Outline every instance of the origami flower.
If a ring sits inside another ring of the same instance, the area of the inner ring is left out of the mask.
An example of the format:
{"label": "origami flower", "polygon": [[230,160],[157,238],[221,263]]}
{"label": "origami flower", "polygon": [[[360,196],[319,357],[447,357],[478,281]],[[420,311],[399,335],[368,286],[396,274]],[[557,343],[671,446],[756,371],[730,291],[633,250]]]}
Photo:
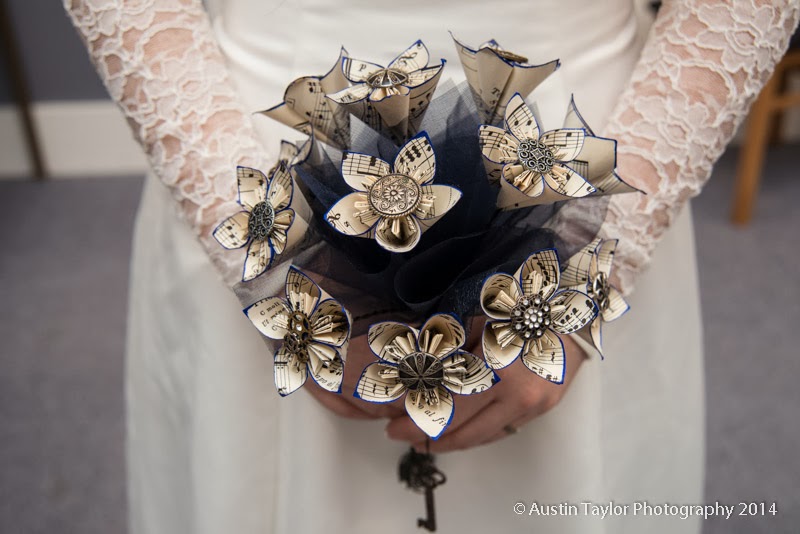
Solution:
{"label": "origami flower", "polygon": [[483,311],[491,320],[486,323],[483,334],[483,350],[487,363],[494,369],[505,368],[521,355],[523,363],[533,372],[551,382],[562,383],[564,379],[565,363],[563,344],[558,334],[570,334],[590,323],[597,314],[597,308],[591,298],[584,293],[570,289],[558,291],[560,280],[560,264],[555,249],[546,249],[529,256],[513,277],[504,273],[497,273],[487,279],[482,288],[480,298]]}
{"label": "origami flower", "polygon": [[528,58],[503,49],[494,39],[483,43],[477,50],[458,41],[451,33],[469,86],[482,120],[486,124],[495,124],[501,121],[509,98],[516,92],[527,96],[542,82],[560,66],[559,60],[554,60],[541,65],[528,64]]}
{"label": "origami flower", "polygon": [[439,65],[428,66],[429,53],[423,42],[418,40],[385,67],[380,65],[347,57],[342,59],[342,70],[345,76],[353,85],[327,96],[332,100],[346,107],[361,120],[377,130],[384,126],[394,132],[396,136],[403,139],[414,132],[426,110],[445,64],[443,59]]}
{"label": "origami flower", "polygon": [[225,249],[237,249],[249,244],[243,270],[242,281],[249,281],[264,273],[270,266],[275,256],[283,252],[287,244],[287,234],[294,220],[295,212],[290,208],[293,192],[293,183],[288,168],[280,163],[269,179],[259,170],[246,167],[237,167],[238,188],[239,194],[237,201],[244,209],[220,223],[212,233],[215,238]]}
{"label": "origami flower", "polygon": [[443,185],[431,185],[435,172],[435,155],[426,132],[422,132],[403,146],[391,166],[383,160],[365,154],[345,152],[342,159],[342,174],[345,181],[355,192],[344,197],[333,206],[324,217],[336,231],[346,235],[375,238],[378,244],[385,249],[394,252],[407,252],[416,246],[422,234],[454,206],[461,196],[461,192],[454,187]]}
{"label": "origami flower", "polygon": [[274,374],[276,387],[281,396],[286,396],[303,386],[309,373],[320,387],[332,392],[340,392],[345,358],[344,347],[350,336],[350,321],[347,311],[301,271],[291,266],[287,275],[285,287],[286,300],[275,297],[262,299],[243,311],[262,334],[271,339],[284,340],[274,357]]}
{"label": "origami flower", "polygon": [[615,251],[618,241],[596,238],[577,253],[568,262],[562,280],[562,284],[586,293],[595,303],[599,311],[596,317],[591,323],[587,337],[585,329],[577,333],[589,338],[602,357],[602,324],[616,320],[626,313],[630,308],[621,293],[609,283],[609,279]]}
{"label": "origami flower", "polygon": [[545,184],[560,195],[576,198],[585,196],[595,191],[594,187],[567,164],[575,159],[583,147],[585,130],[577,128],[567,128],[549,131],[541,135],[537,120],[520,95],[516,93],[509,102],[505,112],[505,130],[489,125],[481,125],[479,142],[484,157],[493,163],[502,165],[502,176],[505,181],[529,197],[539,197],[544,191]]}
{"label": "origami flower", "polygon": [[465,341],[465,332],[458,319],[448,314],[437,314],[428,319],[419,331],[407,325],[394,322],[383,322],[372,326],[368,333],[368,341],[371,349],[380,361],[369,365],[364,370],[354,393],[355,396],[369,402],[384,403],[393,401],[406,394],[405,405],[408,414],[418,427],[433,439],[437,439],[448,426],[454,413],[452,393],[467,395],[483,392],[500,380],[485,362],[473,354],[460,350]]}
{"label": "origami flower", "polygon": [[343,149],[349,144],[349,112],[326,97],[326,93],[334,93],[348,86],[348,81],[344,76],[340,67],[343,59],[347,57],[347,50],[341,49],[339,58],[332,69],[323,76],[305,76],[292,81],[286,89],[283,102],[260,113],[306,134],[313,134],[315,138],[329,145]]}

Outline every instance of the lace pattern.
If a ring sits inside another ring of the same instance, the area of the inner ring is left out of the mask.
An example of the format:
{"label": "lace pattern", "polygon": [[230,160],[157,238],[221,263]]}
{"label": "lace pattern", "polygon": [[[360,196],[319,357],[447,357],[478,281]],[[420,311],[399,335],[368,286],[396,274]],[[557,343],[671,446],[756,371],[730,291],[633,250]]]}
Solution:
{"label": "lace pattern", "polygon": [[236,203],[236,165],[245,165],[266,170],[269,166],[264,149],[258,140],[249,116],[238,102],[236,91],[229,77],[224,58],[216,42],[206,11],[199,0],[64,0],[65,7],[84,40],[96,67],[112,98],[120,105],[138,141],[142,144],[154,172],[172,191],[179,204],[180,215],[190,224],[225,281],[231,286],[241,279],[243,256],[226,252],[211,236],[216,223],[242,209]]}
{"label": "lace pattern", "polygon": [[790,38],[798,23],[800,1],[740,0],[733,1],[684,0],[665,2],[658,15],[631,80],[611,116],[605,135],[618,140],[618,161],[621,176],[645,191],[647,195],[621,195],[613,198],[601,233],[604,238],[621,238],[615,257],[619,287],[627,294],[633,289],[636,275],[647,266],[658,240],[690,198],[698,194],[718,159],[786,49]]}

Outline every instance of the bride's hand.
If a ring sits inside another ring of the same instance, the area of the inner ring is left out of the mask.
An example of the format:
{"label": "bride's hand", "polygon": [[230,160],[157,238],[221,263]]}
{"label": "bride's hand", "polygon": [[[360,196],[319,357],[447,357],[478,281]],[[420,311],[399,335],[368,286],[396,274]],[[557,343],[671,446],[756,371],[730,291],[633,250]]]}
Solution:
{"label": "bride's hand", "polygon": [[[455,411],[452,423],[439,440],[430,442],[430,452],[444,452],[470,448],[489,443],[506,437],[528,422],[556,406],[563,396],[585,357],[583,350],[567,336],[561,336],[565,351],[567,372],[564,383],[560,385],[549,382],[531,372],[519,359],[506,368],[496,371],[502,380],[486,392],[469,396],[456,395]],[[409,442],[421,451],[425,450],[427,437],[406,414],[391,419],[386,429],[390,439]],[[482,353],[479,336],[468,345],[473,353],[482,357]],[[481,332],[483,328],[473,328],[473,332]]]}

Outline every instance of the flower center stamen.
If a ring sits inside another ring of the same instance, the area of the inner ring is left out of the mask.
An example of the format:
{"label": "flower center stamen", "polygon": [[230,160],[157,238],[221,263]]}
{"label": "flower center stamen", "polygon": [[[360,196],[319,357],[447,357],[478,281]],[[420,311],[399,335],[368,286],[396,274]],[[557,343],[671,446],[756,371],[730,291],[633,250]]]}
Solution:
{"label": "flower center stamen", "polygon": [[511,321],[514,332],[524,340],[537,339],[543,336],[546,330],[551,325],[550,306],[540,295],[530,296],[526,296],[520,297],[511,312]]}
{"label": "flower center stamen", "polygon": [[526,169],[541,174],[547,173],[551,170],[555,163],[555,159],[551,149],[539,140],[527,139],[520,143],[517,150],[519,160]]}
{"label": "flower center stamen", "polygon": [[374,88],[393,88],[408,83],[409,78],[407,74],[397,69],[385,68],[374,73],[367,78],[367,84]]}
{"label": "flower center stamen", "polygon": [[288,332],[284,337],[284,348],[291,354],[295,356],[295,360],[299,363],[307,363],[309,358],[307,350],[312,338],[311,325],[309,320],[305,313],[298,311],[294,311],[290,317]]}
{"label": "flower center stamen", "polygon": [[601,311],[606,311],[610,304],[610,287],[607,275],[602,272],[598,272],[588,289],[589,296],[593,299]]}
{"label": "flower center stamen", "polygon": [[268,201],[262,201],[255,205],[249,216],[248,225],[248,230],[251,237],[258,241],[262,241],[268,237],[273,228],[275,220],[275,210]]}
{"label": "flower center stamen", "polygon": [[428,353],[420,352],[416,352],[406,356],[399,362],[398,371],[398,381],[412,391],[423,393],[434,390],[443,382],[444,376],[444,368],[441,360]]}
{"label": "flower center stamen", "polygon": [[418,207],[421,197],[421,188],[415,180],[403,174],[389,174],[379,179],[370,187],[368,197],[370,206],[381,216],[392,218],[403,217],[412,213]]}

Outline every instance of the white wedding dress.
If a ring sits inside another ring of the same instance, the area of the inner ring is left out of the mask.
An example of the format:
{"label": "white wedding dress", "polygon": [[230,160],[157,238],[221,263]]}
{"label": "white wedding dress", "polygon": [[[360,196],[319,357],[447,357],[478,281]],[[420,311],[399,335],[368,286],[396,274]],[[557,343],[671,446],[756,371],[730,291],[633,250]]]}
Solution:
{"label": "white wedding dress", "polygon": [[[416,517],[424,515],[423,499],[397,483],[397,461],[407,446],[384,439],[383,422],[353,421],[334,416],[303,391],[281,400],[272,383],[272,356],[231,290],[232,275],[203,232],[222,218],[194,208],[201,203],[175,178],[165,179],[182,202],[183,221],[165,185],[152,176],[147,181],[136,228],[132,274],[127,368],[129,497],[131,534],[230,533],[241,534],[415,532]],[[694,249],[689,210],[685,208],[649,236],[653,261],[638,277],[629,315],[603,329],[606,360],[588,359],[559,406],[506,439],[489,446],[439,456],[438,464],[449,480],[436,491],[439,532],[671,533],[700,531],[698,518],[587,515],[541,516],[515,513],[515,504],[607,503],[700,504],[703,499],[704,413],[702,343]],[[219,0],[209,4],[216,35],[244,108],[254,112],[281,102],[284,87],[297,76],[327,72],[343,45],[355,57],[384,64],[419,37],[435,57],[447,57],[446,76],[462,77],[448,29],[464,42],[476,45],[490,38],[537,63],[560,57],[563,67],[535,93],[548,129],[559,126],[571,91],[586,120],[602,133],[640,55],[642,43],[632,0],[593,2],[574,0],[441,1],[309,0]],[[110,52],[97,45],[115,24],[92,13],[92,2],[75,0],[70,10],[100,65]],[[161,123],[137,132],[160,175],[164,172]],[[257,116],[258,134],[274,158],[281,138],[297,139],[299,135]],[[115,73],[99,67],[112,92],[131,116],[137,115]],[[618,230],[624,243],[644,240],[613,211],[606,233]],[[226,278],[224,283],[209,261],[209,253]],[[218,198],[231,192],[228,186],[216,188]],[[284,280],[276,275],[270,283],[277,290]],[[692,179],[698,191],[704,177]],[[209,252],[196,240],[198,232]]]}

